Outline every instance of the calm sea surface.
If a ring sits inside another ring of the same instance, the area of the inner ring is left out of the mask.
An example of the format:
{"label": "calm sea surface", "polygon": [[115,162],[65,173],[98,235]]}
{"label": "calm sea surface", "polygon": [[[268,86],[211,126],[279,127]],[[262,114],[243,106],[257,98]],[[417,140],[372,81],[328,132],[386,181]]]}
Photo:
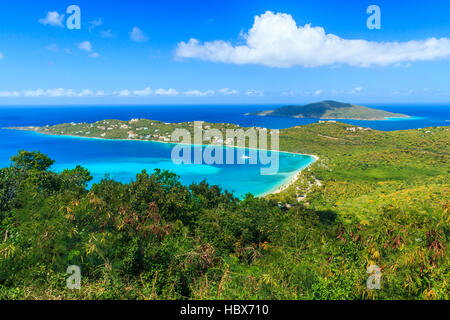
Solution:
{"label": "calm sea surface", "polygon": [[[7,130],[0,129],[0,168],[9,165],[9,158],[20,150],[38,150],[47,154],[56,161],[53,170],[60,171],[66,168],[72,168],[79,164],[89,169],[94,177],[94,182],[98,181],[106,174],[119,181],[128,182],[134,179],[135,175],[144,169],[151,171],[156,168],[172,170],[180,176],[183,183],[187,184],[205,179],[212,184],[217,184],[241,196],[249,192],[259,196],[286,183],[295,172],[311,163],[313,159],[307,156],[280,153],[280,169],[277,175],[260,175],[261,165],[252,165],[246,160],[246,165],[174,165],[171,160],[172,145],[152,142],[126,141],[119,141],[48,136],[30,132]],[[113,119],[128,120],[132,118],[144,118],[169,122],[179,122],[199,120],[218,123],[222,122],[233,123],[243,126],[256,126],[279,129],[316,122],[316,119],[297,119],[266,117],[245,116],[245,113],[259,110],[272,109],[280,106],[232,105],[197,105],[195,106],[119,106],[109,107],[105,106],[59,107],[0,107],[0,127],[15,126],[40,126],[71,122],[93,122],[105,119]],[[344,120],[344,122],[386,131],[429,127],[434,126],[448,126],[450,122],[450,106],[438,105],[409,105],[381,106],[377,107],[388,111],[407,114],[413,117],[408,120],[367,121]]]}

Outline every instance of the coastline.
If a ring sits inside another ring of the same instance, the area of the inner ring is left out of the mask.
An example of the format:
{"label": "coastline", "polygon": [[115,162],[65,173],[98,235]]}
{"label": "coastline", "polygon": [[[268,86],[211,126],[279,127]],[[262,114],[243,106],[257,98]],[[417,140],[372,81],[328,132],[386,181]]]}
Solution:
{"label": "coastline", "polygon": [[[303,170],[307,168],[316,162],[320,159],[317,155],[313,155],[279,150],[280,151],[255,148],[234,146],[222,146],[225,148],[245,149],[250,150],[264,150],[274,152],[296,155],[308,156],[313,159],[307,165],[303,166],[294,172],[286,179],[281,182],[281,185],[274,187],[263,193],[255,196],[258,197],[263,197],[267,196],[271,194],[276,194],[280,193],[284,191],[296,182],[299,178]],[[201,146],[203,147],[212,146],[207,144],[180,143],[150,140],[132,139],[114,139],[95,137],[87,137],[70,135],[66,135],[46,133],[30,129],[23,128],[19,127],[5,127],[0,129],[9,130],[14,130],[23,131],[49,136],[67,138],[93,139],[97,140],[108,141],[117,141],[140,142],[148,142],[178,145]]]}
{"label": "coastline", "polygon": [[410,116],[408,115],[404,117],[393,117],[373,118],[368,119],[352,118],[319,118],[297,117],[292,117],[276,116],[269,114],[254,114],[248,113],[243,115],[247,116],[268,117],[280,118],[301,119],[315,119],[323,121],[339,121],[339,122],[343,120],[358,121],[393,121],[412,120],[416,120],[423,119],[423,117]]}
{"label": "coastline", "polygon": [[[286,190],[296,182],[297,182],[300,177],[302,172],[320,159],[318,156],[314,155],[307,155],[313,158],[314,160],[309,163],[305,166],[296,171],[295,172],[289,179],[286,183],[282,183],[282,185],[272,189],[260,195],[260,197],[264,197],[273,194],[278,194]],[[293,154],[299,154],[297,153],[290,153]],[[301,154],[299,155],[303,155],[305,154]]]}

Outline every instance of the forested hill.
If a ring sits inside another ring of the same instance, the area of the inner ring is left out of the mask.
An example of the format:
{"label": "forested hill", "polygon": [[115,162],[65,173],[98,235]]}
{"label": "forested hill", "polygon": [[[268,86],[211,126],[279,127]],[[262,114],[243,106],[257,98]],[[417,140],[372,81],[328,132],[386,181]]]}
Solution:
{"label": "forested hill", "polygon": [[262,111],[248,114],[249,115],[286,117],[299,118],[337,119],[371,120],[384,120],[390,117],[409,117],[406,115],[393,113],[377,109],[347,103],[343,103],[335,101],[323,101],[320,102],[304,105],[303,106],[295,105],[284,106],[280,108],[273,110]]}

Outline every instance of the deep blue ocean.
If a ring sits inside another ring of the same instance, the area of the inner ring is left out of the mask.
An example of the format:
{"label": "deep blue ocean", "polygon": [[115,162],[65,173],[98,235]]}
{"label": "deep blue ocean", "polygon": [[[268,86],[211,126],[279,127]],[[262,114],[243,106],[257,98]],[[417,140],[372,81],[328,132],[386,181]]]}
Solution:
{"label": "deep blue ocean", "polygon": [[[10,157],[20,150],[38,150],[47,154],[56,161],[52,169],[56,171],[74,167],[78,164],[90,169],[96,183],[106,174],[119,181],[129,182],[143,169],[151,171],[155,168],[172,170],[180,176],[183,183],[187,184],[205,179],[212,184],[217,184],[241,196],[249,192],[258,195],[269,192],[288,182],[293,174],[313,161],[312,157],[280,153],[279,173],[274,175],[260,175],[261,164],[250,164],[247,159],[245,165],[203,165],[175,165],[171,160],[172,145],[153,142],[119,141],[50,136],[30,132],[0,129],[0,167],[8,166]],[[133,118],[144,118],[169,122],[181,122],[199,120],[217,123],[232,123],[247,127],[256,126],[281,129],[316,122],[318,119],[298,119],[267,117],[245,116],[247,112],[272,109],[282,105],[263,106],[259,105],[166,105],[162,106],[66,106],[0,107],[0,128],[11,126],[40,126],[71,122],[93,122],[106,119],[129,120]],[[385,131],[421,128],[436,126],[448,126],[450,122],[450,105],[396,105],[392,106],[376,105],[372,106],[388,111],[411,115],[411,119],[403,120],[369,121],[339,120],[343,122]]]}

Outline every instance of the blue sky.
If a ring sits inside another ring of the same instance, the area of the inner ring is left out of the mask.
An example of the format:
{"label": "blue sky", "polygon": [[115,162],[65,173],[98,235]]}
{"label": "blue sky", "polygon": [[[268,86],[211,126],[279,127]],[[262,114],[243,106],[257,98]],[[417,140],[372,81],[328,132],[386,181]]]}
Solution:
{"label": "blue sky", "polygon": [[[329,99],[353,102],[382,103],[418,102],[445,103],[450,101],[450,1],[333,1],[215,1],[155,1],[23,1],[17,0],[0,2],[0,105],[31,104],[126,104],[231,103],[298,103]],[[81,8],[81,30],[69,30],[66,26],[66,8],[73,3]],[[366,25],[368,6],[374,4],[381,8],[381,30],[369,30]]]}

